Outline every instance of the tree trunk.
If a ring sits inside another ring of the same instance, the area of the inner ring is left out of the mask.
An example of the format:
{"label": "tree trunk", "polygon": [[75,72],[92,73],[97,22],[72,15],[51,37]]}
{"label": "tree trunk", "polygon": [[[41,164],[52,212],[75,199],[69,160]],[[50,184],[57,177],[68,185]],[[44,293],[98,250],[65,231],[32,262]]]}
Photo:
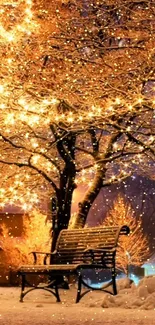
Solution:
{"label": "tree trunk", "polygon": [[[76,168],[75,165],[75,146],[76,138],[75,134],[71,132],[68,135],[60,126],[60,129],[56,129],[52,124],[51,129],[57,141],[57,148],[58,152],[64,163],[64,167],[60,173],[60,179],[59,188],[56,194],[57,195],[56,200],[56,211],[55,220],[53,220],[52,239],[52,245],[51,250],[54,251],[59,234],[62,229],[68,228],[68,226],[71,214],[71,207],[73,192],[76,186],[75,185]],[[64,106],[62,109],[66,109]]]}
{"label": "tree trunk", "polygon": [[99,193],[101,188],[103,187],[103,180],[105,176],[106,169],[104,165],[100,165],[96,174],[94,181],[92,185],[87,192],[82,202],[79,203],[79,211],[75,221],[74,228],[83,228],[86,222],[87,216],[92,204]]}
{"label": "tree trunk", "polygon": [[[66,193],[66,191],[64,189],[62,194],[58,199],[58,207],[57,212],[53,221],[52,238],[51,252],[55,251],[57,240],[61,230],[68,228],[68,224],[70,219],[71,209],[71,203],[74,187],[72,186],[68,192],[68,195],[65,195]],[[64,277],[60,275],[59,275],[54,277],[50,277],[50,281],[51,281],[55,280],[60,287],[65,289],[69,289],[68,281],[64,280]],[[53,264],[53,260],[52,255],[50,259],[50,264]],[[64,199],[64,195],[65,197],[65,201]],[[63,200],[62,198],[63,196]]]}
{"label": "tree trunk", "polygon": [[54,251],[57,240],[59,234],[62,229],[67,229],[70,220],[71,214],[71,208],[72,198],[75,187],[76,187],[74,182],[75,180],[75,175],[76,173],[74,164],[72,163],[65,167],[63,172],[61,176],[61,180],[60,185],[61,185],[57,199],[57,204],[56,213],[53,219],[52,240],[52,251]]}

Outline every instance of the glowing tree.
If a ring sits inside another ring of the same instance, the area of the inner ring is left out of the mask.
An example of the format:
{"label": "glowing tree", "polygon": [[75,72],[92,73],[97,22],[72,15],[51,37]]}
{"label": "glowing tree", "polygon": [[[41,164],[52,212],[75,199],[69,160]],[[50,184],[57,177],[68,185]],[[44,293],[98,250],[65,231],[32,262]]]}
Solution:
{"label": "glowing tree", "polygon": [[68,227],[73,193],[81,181],[88,184],[88,191],[79,205],[79,212],[75,223],[76,227],[84,226],[88,212],[101,187],[130,175],[138,167],[138,171],[154,171],[154,85],[154,61],[155,35],[154,30],[155,6],[154,1],[123,1],[118,0],[96,1],[83,0],[79,1],[29,0],[0,0],[0,57],[1,61],[0,76],[0,162],[1,172],[0,203],[2,207],[7,204],[21,204],[25,210],[30,209],[40,201],[51,199],[51,209],[56,212],[53,222],[54,231],[53,249],[59,230]]}
{"label": "glowing tree", "polygon": [[130,228],[130,233],[125,239],[123,235],[120,240],[116,258],[117,267],[124,271],[124,272],[128,274],[128,268],[129,264],[140,266],[149,256],[149,243],[146,235],[144,235],[142,226],[142,222],[141,217],[137,219],[134,215],[134,211],[132,209],[131,205],[125,202],[124,198],[119,195],[115,201],[112,208],[109,211],[103,223],[103,224],[107,226],[118,225],[128,225]]}
{"label": "glowing tree", "polygon": [[[23,233],[22,237],[18,238],[11,236],[7,227],[3,223],[1,226],[1,232],[0,239],[2,251],[1,254],[1,264],[6,270],[10,268],[14,270],[18,269],[19,265],[24,264],[33,264],[33,255],[28,253],[35,251],[41,252],[50,250],[50,232],[51,226],[49,222],[46,222],[46,216],[35,210],[29,215],[23,218]],[[43,262],[43,258],[42,255],[38,255],[37,262],[39,264]]]}

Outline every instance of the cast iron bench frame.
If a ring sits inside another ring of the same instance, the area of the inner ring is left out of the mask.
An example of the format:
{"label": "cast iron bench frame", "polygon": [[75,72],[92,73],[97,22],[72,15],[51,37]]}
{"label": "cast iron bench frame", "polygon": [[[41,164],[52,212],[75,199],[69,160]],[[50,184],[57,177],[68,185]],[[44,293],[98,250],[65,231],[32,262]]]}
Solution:
{"label": "cast iron bench frame", "polygon": [[[60,302],[59,289],[58,282],[53,278],[60,275],[63,276],[68,276],[72,274],[77,275],[78,281],[76,301],[77,304],[85,294],[93,290],[100,290],[115,295],[117,294],[116,279],[116,267],[115,263],[117,246],[120,235],[128,235],[130,231],[128,226],[117,227],[119,226],[103,227],[86,228],[69,230],[62,230],[59,235],[56,246],[56,250],[52,253],[42,252],[32,252],[34,259],[34,265],[24,265],[19,268],[18,273],[21,278],[21,288],[20,301],[22,302],[25,295],[31,291],[37,289],[41,289],[51,292],[56,298],[57,302]],[[95,288],[84,281],[82,273],[83,269],[107,269],[111,271],[111,280],[105,284],[102,288]],[[35,275],[37,277],[40,275],[48,275],[52,280],[47,283],[37,285],[29,282],[26,276],[31,274]],[[37,254],[44,254],[43,265],[37,265]],[[52,258],[52,263],[47,265],[47,258]],[[107,289],[111,284],[113,291]],[[82,284],[85,288],[84,292],[82,292]],[[26,286],[30,287],[25,291]]]}

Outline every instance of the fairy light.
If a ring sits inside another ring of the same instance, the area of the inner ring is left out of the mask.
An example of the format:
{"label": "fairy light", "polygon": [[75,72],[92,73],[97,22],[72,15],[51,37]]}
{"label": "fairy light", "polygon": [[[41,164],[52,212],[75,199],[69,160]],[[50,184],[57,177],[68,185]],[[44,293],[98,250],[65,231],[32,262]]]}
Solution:
{"label": "fairy light", "polygon": [[40,158],[40,156],[38,155],[34,155],[32,159],[34,164],[37,164]]}
{"label": "fairy light", "polygon": [[6,133],[10,134],[11,130],[8,128],[6,128],[5,131]]}
{"label": "fairy light", "polygon": [[0,105],[0,109],[4,110],[6,106],[4,105],[6,104],[1,103]]}
{"label": "fairy light", "polygon": [[24,211],[25,209],[25,211],[28,210],[28,204],[26,203],[24,203],[22,207]]}
{"label": "fairy light", "polygon": [[6,191],[4,188],[0,188],[0,195],[3,195]]}
{"label": "fairy light", "polygon": [[27,121],[27,117],[26,114],[22,113],[20,113],[19,116],[19,120],[23,121]]}
{"label": "fairy light", "polygon": [[111,105],[107,107],[107,110],[111,112],[114,110],[113,106]]}
{"label": "fairy light", "polygon": [[130,105],[128,107],[131,112],[133,108],[133,107],[130,103]]}
{"label": "fairy light", "polygon": [[89,112],[88,115],[89,118],[92,118],[94,114],[93,112]]}
{"label": "fairy light", "polygon": [[71,116],[67,118],[67,121],[70,123],[72,123],[74,120],[75,119]]}
{"label": "fairy light", "polygon": [[149,142],[153,143],[155,140],[155,136],[151,135],[148,140]]}
{"label": "fairy light", "polygon": [[48,117],[43,120],[43,124],[46,126],[50,124],[51,121],[49,117]]}
{"label": "fairy light", "polygon": [[12,59],[10,58],[8,58],[7,61],[10,66],[12,63]]}
{"label": "fairy light", "polygon": [[114,143],[113,146],[114,150],[118,151],[117,150],[119,149],[119,145],[116,143]]}
{"label": "fairy light", "polygon": [[50,102],[51,102],[51,104],[55,105],[59,103],[59,100],[55,98],[52,98]]}
{"label": "fairy light", "polygon": [[31,116],[31,118],[29,120],[29,124],[34,125],[35,124],[39,124],[40,118],[38,115],[34,115],[36,116]]}
{"label": "fairy light", "polygon": [[19,98],[18,103],[20,104],[18,105],[25,106],[26,104],[26,100],[23,98]]}
{"label": "fairy light", "polygon": [[42,102],[42,104],[47,106],[50,105],[51,101],[47,99],[44,99]]}
{"label": "fairy light", "polygon": [[33,148],[37,148],[38,147],[38,143],[36,141],[32,141],[31,144]]}
{"label": "fairy light", "polygon": [[14,191],[14,187],[10,186],[9,189],[12,193]]}
{"label": "fairy light", "polygon": [[[55,121],[59,121],[60,117],[61,116],[56,115],[58,116],[55,116]],[[46,121],[49,121],[49,119],[46,119]]]}
{"label": "fairy light", "polygon": [[15,118],[14,113],[9,113],[6,117],[5,121],[4,121],[7,126],[7,124],[14,125],[15,121]]}
{"label": "fairy light", "polygon": [[121,100],[118,96],[115,100],[115,104],[118,105],[120,105],[121,101]]}
{"label": "fairy light", "polygon": [[0,84],[0,93],[1,95],[4,91],[4,86]]}
{"label": "fairy light", "polygon": [[97,109],[97,113],[99,114],[103,111],[102,110],[99,106]]}
{"label": "fairy light", "polygon": [[141,104],[143,101],[143,99],[142,98],[138,98],[137,103]]}

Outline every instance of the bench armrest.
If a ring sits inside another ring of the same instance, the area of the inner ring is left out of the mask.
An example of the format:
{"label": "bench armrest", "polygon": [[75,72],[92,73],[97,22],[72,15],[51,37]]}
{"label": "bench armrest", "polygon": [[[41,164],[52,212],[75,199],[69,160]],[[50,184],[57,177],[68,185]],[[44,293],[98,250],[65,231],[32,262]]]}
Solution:
{"label": "bench armrest", "polygon": [[37,251],[33,251],[28,254],[32,254],[34,259],[34,264],[37,264],[37,256],[40,255],[44,255],[43,262],[44,265],[46,265],[46,263],[47,257],[52,256],[54,256],[58,253],[55,251],[51,253],[52,252],[43,252]]}

